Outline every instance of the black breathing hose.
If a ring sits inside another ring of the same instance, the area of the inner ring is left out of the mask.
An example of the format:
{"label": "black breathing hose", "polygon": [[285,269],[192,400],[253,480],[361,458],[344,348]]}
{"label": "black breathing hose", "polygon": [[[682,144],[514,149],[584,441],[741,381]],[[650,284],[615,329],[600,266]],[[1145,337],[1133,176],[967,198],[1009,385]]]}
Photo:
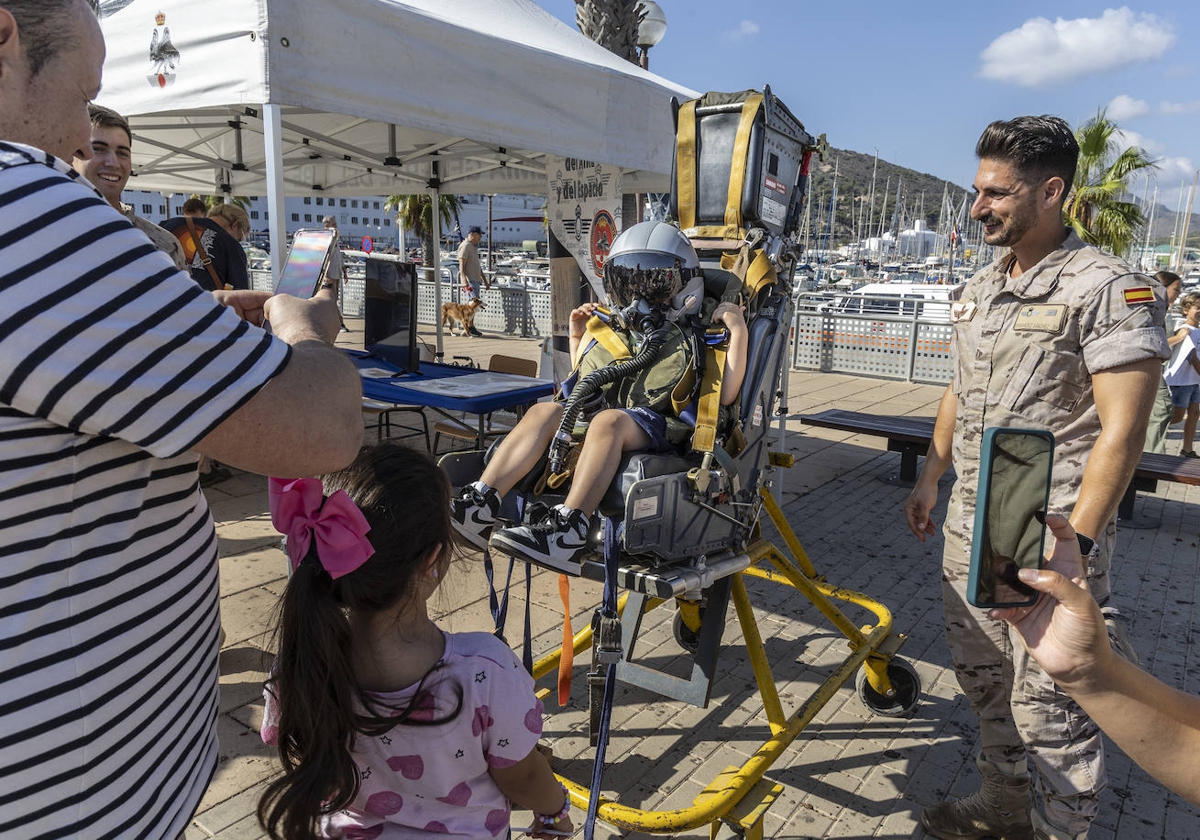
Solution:
{"label": "black breathing hose", "polygon": [[644,344],[635,357],[603,367],[594,371],[582,379],[573,390],[564,408],[559,427],[552,440],[549,453],[550,474],[560,473],[567,455],[576,418],[585,402],[604,386],[644,369],[655,361],[671,330],[671,325],[664,325],[647,335]]}

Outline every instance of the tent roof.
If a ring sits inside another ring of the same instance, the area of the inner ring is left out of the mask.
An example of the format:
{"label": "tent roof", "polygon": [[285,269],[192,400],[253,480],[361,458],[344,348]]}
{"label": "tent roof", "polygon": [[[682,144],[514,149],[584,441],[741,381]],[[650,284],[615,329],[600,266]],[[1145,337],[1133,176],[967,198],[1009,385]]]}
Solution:
{"label": "tent roof", "polygon": [[99,102],[130,117],[135,137],[132,188],[177,192],[212,192],[225,183],[234,194],[267,193],[262,104],[281,105],[285,190],[288,195],[319,193],[338,195],[413,193],[427,189],[434,160],[443,193],[540,193],[546,191],[545,153],[598,161],[623,170],[625,191],[667,190],[674,136],[668,99],[697,95],[614,56],[554,18],[530,0],[236,0],[105,0],[103,25],[109,50]]}

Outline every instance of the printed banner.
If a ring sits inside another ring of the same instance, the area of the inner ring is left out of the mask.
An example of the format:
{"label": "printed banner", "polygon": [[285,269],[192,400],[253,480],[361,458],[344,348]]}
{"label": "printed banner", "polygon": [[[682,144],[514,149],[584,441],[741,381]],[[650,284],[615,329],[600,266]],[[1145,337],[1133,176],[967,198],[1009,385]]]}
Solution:
{"label": "printed banner", "polygon": [[551,229],[558,240],[573,256],[599,299],[604,297],[601,276],[602,266],[614,239],[622,227],[621,173],[619,168],[576,158],[547,155],[548,195],[547,213]]}

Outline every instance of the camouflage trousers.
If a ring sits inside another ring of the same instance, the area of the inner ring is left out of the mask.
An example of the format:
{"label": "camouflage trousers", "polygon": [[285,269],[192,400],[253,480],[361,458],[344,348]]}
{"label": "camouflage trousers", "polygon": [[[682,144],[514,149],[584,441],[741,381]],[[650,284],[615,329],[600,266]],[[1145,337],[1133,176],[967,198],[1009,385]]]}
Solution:
{"label": "camouflage trousers", "polygon": [[1052,825],[1074,835],[1085,833],[1098,810],[1100,792],[1107,783],[1100,730],[1070,697],[1061,691],[1025,651],[1015,633],[1006,622],[989,620],[984,610],[970,606],[966,595],[970,545],[944,528],[943,593],[947,639],[958,682],[979,719],[981,737],[979,754],[985,760],[1019,774],[1027,773],[1030,759],[1041,812]]}

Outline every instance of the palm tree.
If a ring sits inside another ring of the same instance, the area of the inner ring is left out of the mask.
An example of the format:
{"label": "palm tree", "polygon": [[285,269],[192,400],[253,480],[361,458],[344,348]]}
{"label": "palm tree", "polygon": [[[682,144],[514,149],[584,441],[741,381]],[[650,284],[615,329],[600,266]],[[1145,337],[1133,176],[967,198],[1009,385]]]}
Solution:
{"label": "palm tree", "polygon": [[1127,184],[1132,173],[1148,168],[1157,168],[1142,148],[1135,146],[1122,147],[1119,127],[1100,110],[1095,117],[1088,120],[1075,130],[1080,152],[1072,193],[1064,205],[1065,221],[1083,240],[1118,255],[1126,255],[1146,222],[1143,212],[1135,203],[1123,200],[1128,191]]}
{"label": "palm tree", "polygon": [[641,0],[575,0],[577,25],[583,35],[630,62],[638,63],[637,44],[637,32],[639,23],[644,13],[640,8]]}
{"label": "palm tree", "polygon": [[[422,241],[423,261],[424,266],[438,266],[438,250],[435,246],[432,236],[433,230],[432,203],[430,195],[426,193],[407,195],[392,195],[387,197],[383,208],[388,211],[395,211],[398,220],[406,229],[411,231]],[[439,215],[443,231],[449,227],[451,220],[457,218],[461,205],[460,199],[455,195],[439,194]],[[404,243],[400,241],[399,248],[403,251]]]}
{"label": "palm tree", "polygon": [[[202,195],[197,193],[193,193],[188,197],[199,199],[204,201],[207,209],[211,209],[220,204],[226,203],[225,196],[216,194],[212,195]],[[235,195],[230,197],[230,202],[248,211],[251,203],[247,196]]]}

